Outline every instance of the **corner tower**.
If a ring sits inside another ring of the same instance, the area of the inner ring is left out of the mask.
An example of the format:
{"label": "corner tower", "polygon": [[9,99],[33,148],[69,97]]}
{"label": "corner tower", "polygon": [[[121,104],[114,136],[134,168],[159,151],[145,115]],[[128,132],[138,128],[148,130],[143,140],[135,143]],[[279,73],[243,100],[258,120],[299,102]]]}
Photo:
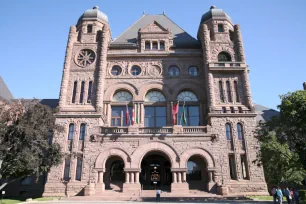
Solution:
{"label": "corner tower", "polygon": [[245,61],[245,57],[240,29],[240,25],[234,25],[229,15],[222,10],[212,6],[209,11],[204,14],[201,19],[198,31],[198,39],[201,41],[202,47],[207,96],[207,113],[208,124],[212,127],[212,131],[218,134],[219,143],[224,149],[223,153],[218,160],[222,174],[218,182],[222,185],[223,195],[235,193],[247,189],[247,185],[251,185],[255,192],[263,192],[266,188],[266,184],[262,167],[258,167],[251,162],[255,159],[259,145],[257,140],[254,136],[254,131],[256,127],[256,114],[253,107],[248,76],[249,69]]}

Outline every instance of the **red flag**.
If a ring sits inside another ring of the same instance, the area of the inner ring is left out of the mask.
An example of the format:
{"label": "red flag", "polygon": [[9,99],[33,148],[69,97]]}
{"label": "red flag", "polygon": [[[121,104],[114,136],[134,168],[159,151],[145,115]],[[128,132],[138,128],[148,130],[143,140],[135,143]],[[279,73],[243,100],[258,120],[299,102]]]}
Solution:
{"label": "red flag", "polygon": [[130,124],[129,123],[129,112],[127,104],[126,106],[126,125]]}
{"label": "red flag", "polygon": [[134,112],[134,107],[133,105],[132,114],[132,124],[133,126],[135,121]]}
{"label": "red flag", "polygon": [[178,102],[177,104],[173,104],[172,113],[173,119],[173,123],[175,126],[177,122],[176,119],[177,121],[176,116],[178,112],[178,107],[179,109]]}

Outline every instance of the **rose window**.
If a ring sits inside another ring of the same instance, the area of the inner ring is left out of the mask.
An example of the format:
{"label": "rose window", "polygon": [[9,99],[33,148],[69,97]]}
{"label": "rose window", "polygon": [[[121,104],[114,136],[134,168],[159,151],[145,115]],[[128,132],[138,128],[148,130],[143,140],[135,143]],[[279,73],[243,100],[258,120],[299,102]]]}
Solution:
{"label": "rose window", "polygon": [[95,60],[95,55],[94,51],[93,51],[89,49],[84,49],[80,51],[78,55],[76,60],[78,65],[84,67],[91,65]]}

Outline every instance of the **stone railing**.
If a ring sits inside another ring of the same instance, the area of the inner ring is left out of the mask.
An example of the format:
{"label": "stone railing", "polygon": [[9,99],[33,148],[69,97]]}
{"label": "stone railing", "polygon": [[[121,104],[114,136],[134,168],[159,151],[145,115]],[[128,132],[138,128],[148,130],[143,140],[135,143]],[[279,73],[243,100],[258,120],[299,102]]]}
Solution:
{"label": "stone railing", "polygon": [[207,127],[205,126],[190,126],[186,127],[183,127],[183,133],[191,134],[196,133],[207,133]]}
{"label": "stone railing", "polygon": [[173,128],[169,128],[168,127],[164,128],[139,128],[139,133],[142,134],[169,134],[173,133]]}
{"label": "stone railing", "polygon": [[105,134],[188,134],[206,134],[209,132],[207,126],[183,126],[179,125],[177,126],[170,126],[157,128],[151,127],[138,127],[134,126],[124,127],[100,127],[100,133]]}
{"label": "stone railing", "polygon": [[216,62],[214,63],[209,63],[209,68],[221,68],[225,67],[234,68],[245,68],[246,66],[246,64],[245,63],[233,62]]}

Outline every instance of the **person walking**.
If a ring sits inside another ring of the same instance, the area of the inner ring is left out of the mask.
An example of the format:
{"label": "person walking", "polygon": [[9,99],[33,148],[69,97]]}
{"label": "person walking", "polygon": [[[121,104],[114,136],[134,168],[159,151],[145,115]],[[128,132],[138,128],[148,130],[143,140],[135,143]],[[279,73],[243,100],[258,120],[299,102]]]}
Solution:
{"label": "person walking", "polygon": [[276,192],[277,189],[276,186],[273,186],[271,191],[273,198],[273,203],[276,204],[277,195]]}
{"label": "person walking", "polygon": [[299,204],[299,194],[298,189],[294,188],[293,192],[294,200],[296,204]]}
{"label": "person walking", "polygon": [[283,195],[282,191],[280,187],[278,187],[276,191],[278,202],[278,204],[282,204],[282,199]]}
{"label": "person walking", "polygon": [[157,189],[156,194],[156,202],[160,202],[160,200],[161,190],[159,189]]}
{"label": "person walking", "polygon": [[290,197],[290,191],[288,187],[287,186],[284,190],[284,195],[286,198],[288,204],[291,204]]}

